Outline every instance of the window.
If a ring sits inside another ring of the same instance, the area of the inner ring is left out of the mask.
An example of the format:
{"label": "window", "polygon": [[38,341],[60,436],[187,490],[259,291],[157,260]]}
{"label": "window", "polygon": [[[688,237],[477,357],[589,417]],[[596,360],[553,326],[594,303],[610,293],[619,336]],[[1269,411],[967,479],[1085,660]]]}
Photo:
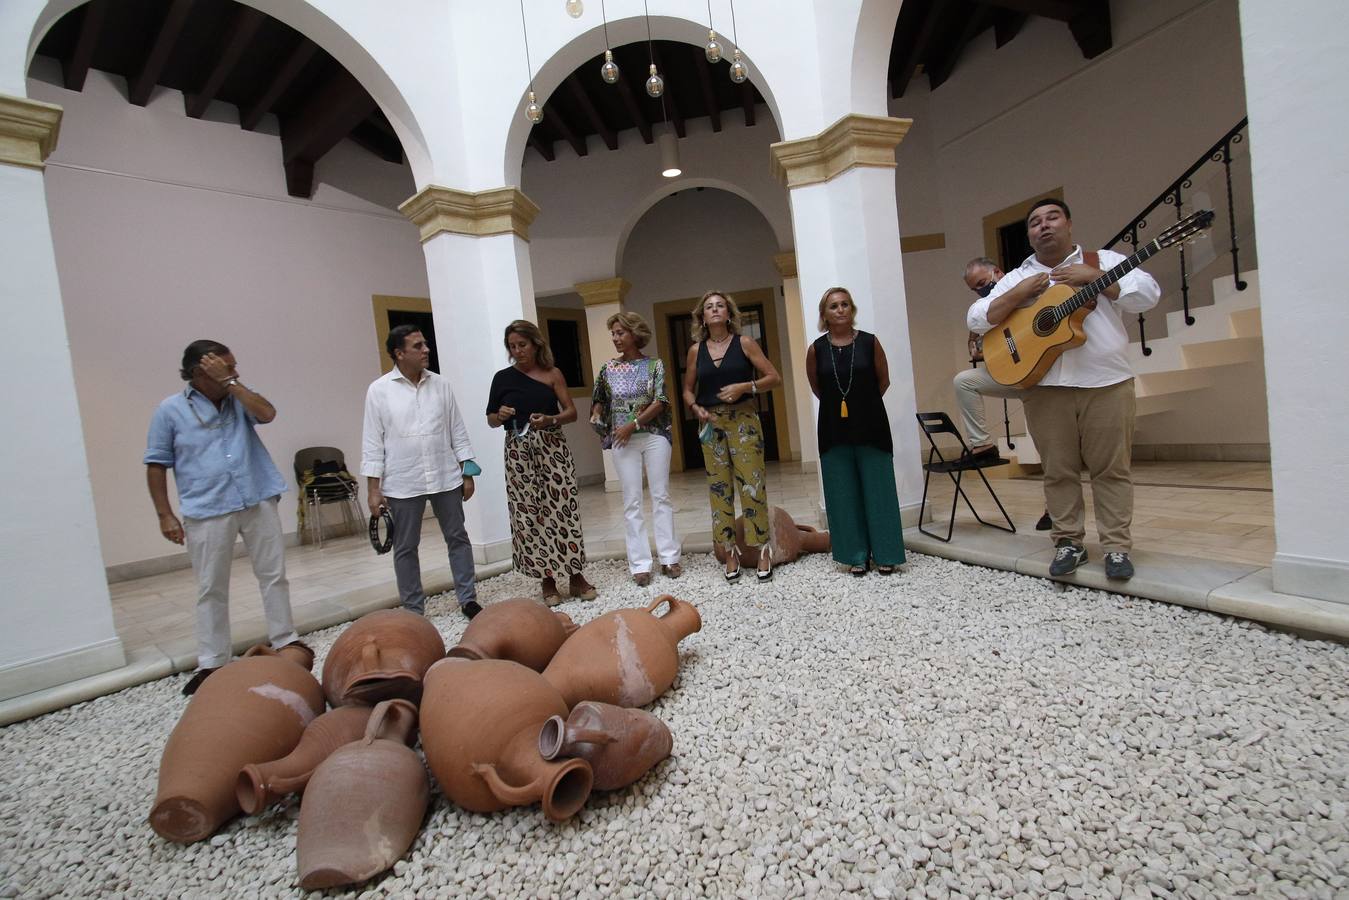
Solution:
{"label": "window", "polygon": [[540,329],[552,352],[555,363],[562,372],[572,397],[589,397],[593,387],[593,375],[585,310],[556,307],[538,307],[538,316]]}

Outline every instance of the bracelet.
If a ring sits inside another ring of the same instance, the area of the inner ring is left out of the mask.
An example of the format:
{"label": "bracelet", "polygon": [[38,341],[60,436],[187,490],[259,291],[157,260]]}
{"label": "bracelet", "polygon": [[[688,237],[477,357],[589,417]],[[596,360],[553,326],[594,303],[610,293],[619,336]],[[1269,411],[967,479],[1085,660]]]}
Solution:
{"label": "bracelet", "polygon": [[753,396],[757,396],[757,380],[751,380],[751,393]]}

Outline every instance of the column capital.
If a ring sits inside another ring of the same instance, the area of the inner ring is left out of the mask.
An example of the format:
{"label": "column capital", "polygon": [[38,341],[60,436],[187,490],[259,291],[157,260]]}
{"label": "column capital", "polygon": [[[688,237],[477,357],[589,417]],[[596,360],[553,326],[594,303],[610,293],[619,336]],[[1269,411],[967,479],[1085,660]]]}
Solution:
{"label": "column capital", "polygon": [[782,253],[776,254],[773,259],[774,263],[782,278],[794,278],[798,276],[796,255],[794,251],[788,251]]}
{"label": "column capital", "polygon": [[530,226],[539,212],[539,207],[516,187],[511,186],[476,192],[468,192],[437,185],[428,185],[399,206],[399,211],[419,227],[423,243],[442,233],[482,236],[513,233],[528,241]]}
{"label": "column capital", "polygon": [[770,167],[774,176],[789,188],[825,182],[857,166],[896,168],[894,151],[912,125],[912,119],[852,114],[848,114],[817,135],[770,145]]}
{"label": "column capital", "polygon": [[573,286],[583,300],[584,306],[589,307],[612,303],[622,304],[632,285],[620,276],[609,279],[579,283]]}
{"label": "column capital", "polygon": [[28,168],[45,169],[45,160],[56,146],[63,109],[56,105],[0,93],[0,163]]}

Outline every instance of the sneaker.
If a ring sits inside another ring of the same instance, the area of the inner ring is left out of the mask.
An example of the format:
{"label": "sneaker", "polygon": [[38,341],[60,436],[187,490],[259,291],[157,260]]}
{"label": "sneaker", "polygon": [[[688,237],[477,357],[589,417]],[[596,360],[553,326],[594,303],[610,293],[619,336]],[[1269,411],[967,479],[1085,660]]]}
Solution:
{"label": "sneaker", "polygon": [[1128,580],[1135,574],[1135,570],[1127,552],[1110,552],[1105,554],[1105,573],[1107,578],[1113,580]]}
{"label": "sneaker", "polygon": [[1071,574],[1082,564],[1087,561],[1088,555],[1085,547],[1066,540],[1057,546],[1055,555],[1049,569],[1049,574],[1053,577],[1061,577]]}
{"label": "sneaker", "polygon": [[183,696],[189,696],[193,695],[210,675],[212,675],[220,667],[212,668],[199,669],[182,689]]}
{"label": "sneaker", "polygon": [[1037,521],[1035,526],[1035,530],[1040,531],[1047,531],[1052,529],[1053,525],[1052,520],[1047,510]]}
{"label": "sneaker", "polygon": [[470,621],[482,611],[482,607],[475,601],[469,601],[461,606],[461,611]]}

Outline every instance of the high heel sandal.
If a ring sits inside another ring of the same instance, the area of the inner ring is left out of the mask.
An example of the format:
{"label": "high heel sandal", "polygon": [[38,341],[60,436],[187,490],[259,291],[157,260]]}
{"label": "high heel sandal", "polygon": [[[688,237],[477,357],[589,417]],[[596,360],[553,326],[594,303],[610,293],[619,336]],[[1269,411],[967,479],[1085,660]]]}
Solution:
{"label": "high heel sandal", "polygon": [[767,570],[759,569],[756,570],[756,578],[761,583],[766,582],[771,580],[773,576],[772,557],[772,551],[770,545],[764,544],[760,551],[760,564],[764,559],[768,560],[769,566]]}
{"label": "high heel sandal", "polygon": [[727,563],[734,557],[735,563],[735,567],[734,571],[724,571],[724,577],[727,582],[733,582],[739,579],[741,575],[740,554],[737,546],[733,544],[726,549]]}

